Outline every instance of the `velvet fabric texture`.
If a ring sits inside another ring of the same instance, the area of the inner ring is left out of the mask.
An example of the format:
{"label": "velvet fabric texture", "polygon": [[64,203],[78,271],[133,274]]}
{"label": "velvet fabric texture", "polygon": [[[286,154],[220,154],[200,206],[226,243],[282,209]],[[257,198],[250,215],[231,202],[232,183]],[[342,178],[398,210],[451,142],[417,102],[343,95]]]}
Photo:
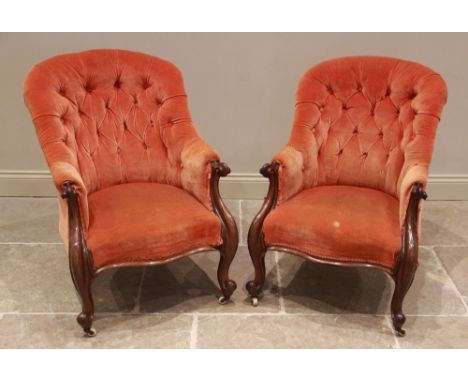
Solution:
{"label": "velvet fabric texture", "polygon": [[190,194],[179,188],[169,185],[154,183],[127,183],[106,188],[93,193],[89,197],[90,224],[87,234],[87,243],[93,254],[94,266],[98,268],[114,263],[141,260],[162,260],[166,258],[205,246],[210,247],[215,247],[221,244],[221,225],[219,220],[213,213],[209,211]]}
{"label": "velvet fabric texture", "polygon": [[[297,91],[295,119],[289,142],[283,150],[273,158],[281,163],[279,171],[279,193],[277,210],[264,222],[266,244],[306,243],[302,249],[308,253],[332,257],[332,248],[336,249],[338,258],[371,258],[369,252],[354,253],[363,249],[355,246],[351,237],[343,236],[342,240],[348,240],[348,248],[344,242],[337,248],[328,241],[337,237],[333,226],[327,228],[331,230],[323,236],[313,234],[314,242],[305,238],[301,241],[293,231],[299,227],[290,223],[297,219],[303,219],[303,214],[298,214],[297,203],[315,203],[316,207],[323,201],[326,207],[330,201],[323,193],[300,195],[303,191],[322,186],[352,186],[347,197],[341,199],[339,209],[356,215],[357,211],[353,206],[345,207],[343,203],[357,203],[359,191],[368,188],[382,193],[381,201],[393,196],[399,204],[387,203],[384,212],[380,207],[369,205],[361,210],[362,215],[377,218],[370,209],[374,208],[381,212],[381,224],[375,225],[377,221],[349,216],[356,220],[355,227],[357,233],[387,225],[382,221],[392,215],[386,208],[396,208],[398,220],[391,219],[392,224],[398,224],[389,233],[401,232],[412,186],[416,182],[427,183],[428,169],[431,160],[436,130],[447,95],[446,85],[440,75],[420,64],[387,57],[359,56],[340,58],[324,62],[312,68],[303,75]],[[366,241],[370,248],[378,248],[382,245],[393,243],[395,238],[380,238],[375,236],[375,242]],[[307,219],[302,234],[317,228],[316,223]],[[278,229],[278,215],[284,220],[285,227]],[[299,196],[296,202],[286,202],[295,195]],[[292,238],[285,239],[284,230],[288,231]],[[323,188],[334,194],[335,189]]]}
{"label": "velvet fabric texture", "polygon": [[[98,258],[114,255],[104,253],[107,247],[104,231],[99,231],[92,219],[108,219],[108,214],[100,215],[102,209],[95,200],[104,200],[93,194],[102,195],[113,186],[133,183],[145,187],[142,183],[171,185],[174,192],[166,201],[175,205],[162,212],[173,211],[179,202],[182,209],[187,207],[202,224],[209,221],[210,227],[200,227],[198,232],[203,233],[206,245],[219,242],[219,232],[215,233],[209,185],[210,161],[219,159],[217,153],[199,137],[193,124],[189,111],[182,77],[178,69],[170,62],[140,53],[118,50],[94,50],[73,54],[67,54],[51,58],[35,66],[26,78],[24,90],[25,101],[31,113],[39,140],[52,174],[58,193],[62,191],[63,181],[72,181],[78,189],[82,219],[86,235],[91,232],[91,249],[100,248]],[[109,192],[112,206],[123,211],[114,211],[117,215],[129,213],[123,203],[118,202],[119,195],[129,203],[129,198],[122,187],[122,195],[116,188]],[[67,204],[60,197],[60,232],[64,242],[68,241]],[[146,193],[148,187],[141,190],[139,201],[149,203],[148,209],[154,212],[158,205]],[[119,223],[134,233],[135,220],[121,219]],[[185,225],[184,219],[192,219],[188,214],[183,220],[181,216],[178,227],[174,219],[172,227],[176,233]],[[199,203],[212,217],[202,216],[192,203]],[[159,213],[155,213],[151,217],[160,224],[166,224]],[[158,193],[163,188],[153,187],[153,199],[159,199]],[[193,196],[190,203],[181,189]],[[143,206],[133,205],[135,209],[144,212]],[[185,240],[196,235],[191,230]],[[165,251],[158,256],[167,256]],[[157,238],[164,242],[167,238]]]}
{"label": "velvet fabric texture", "polygon": [[392,267],[395,253],[399,250],[401,242],[401,233],[398,220],[398,200],[389,194],[368,188],[345,186],[319,186],[302,191],[271,212],[267,217],[264,223],[264,232],[269,245],[280,245],[315,256],[325,258],[343,261],[354,261]]}

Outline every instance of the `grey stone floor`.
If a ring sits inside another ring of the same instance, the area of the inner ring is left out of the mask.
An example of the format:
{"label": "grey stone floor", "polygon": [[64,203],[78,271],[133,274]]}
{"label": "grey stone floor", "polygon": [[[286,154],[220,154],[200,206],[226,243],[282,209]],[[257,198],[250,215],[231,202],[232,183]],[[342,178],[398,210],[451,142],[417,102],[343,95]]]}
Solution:
{"label": "grey stone floor", "polygon": [[405,301],[407,335],[403,338],[395,337],[390,327],[389,306],[393,285],[385,274],[371,270],[337,268],[314,264],[286,254],[271,252],[267,254],[267,287],[259,307],[252,308],[243,284],[254,275],[244,240],[249,224],[261,201],[229,200],[228,205],[238,221],[242,240],[231,270],[232,277],[239,284],[232,303],[221,307],[217,302],[218,288],[216,280],[217,252],[203,253],[161,267],[121,269],[105,273],[96,280],[94,287],[97,317],[94,325],[98,332],[96,338],[84,338],[75,320],[79,307],[69,273],[66,255],[57,232],[57,206],[54,198],[0,198],[0,348],[105,348],[109,347],[156,348],[468,348],[468,202],[426,202],[424,209],[420,266],[413,285]]}

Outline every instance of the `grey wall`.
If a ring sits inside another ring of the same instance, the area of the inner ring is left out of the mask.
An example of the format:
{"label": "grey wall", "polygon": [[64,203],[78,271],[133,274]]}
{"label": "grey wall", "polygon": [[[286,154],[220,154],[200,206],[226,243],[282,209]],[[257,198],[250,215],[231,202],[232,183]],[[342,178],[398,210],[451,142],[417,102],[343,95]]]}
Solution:
{"label": "grey wall", "polygon": [[421,62],[441,73],[448,83],[449,100],[439,129],[431,174],[468,174],[468,163],[466,151],[468,132],[465,125],[468,120],[468,34],[424,33],[299,33],[232,33],[154,33],[150,34],[120,33],[105,34],[95,33],[34,33],[30,34],[2,33],[0,37],[0,138],[0,171],[43,170],[47,167],[37,142],[32,124],[22,98],[23,79],[34,64],[53,55],[95,48],[119,48],[140,51],[162,57],[175,63],[183,71],[193,118],[201,135],[216,148],[235,173],[256,173],[261,164],[271,159],[272,155],[286,143],[293,119],[295,89],[301,74],[311,66],[323,60],[344,55],[388,55]]}

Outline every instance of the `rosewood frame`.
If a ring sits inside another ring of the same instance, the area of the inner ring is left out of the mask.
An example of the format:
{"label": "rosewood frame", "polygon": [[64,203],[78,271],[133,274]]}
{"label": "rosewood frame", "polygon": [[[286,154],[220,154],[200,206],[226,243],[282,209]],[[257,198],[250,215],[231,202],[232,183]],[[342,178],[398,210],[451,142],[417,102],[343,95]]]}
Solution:
{"label": "rosewood frame", "polygon": [[324,264],[343,267],[357,267],[374,268],[386,273],[393,279],[395,286],[391,302],[391,314],[393,326],[397,335],[404,336],[406,331],[402,327],[406,319],[402,309],[403,301],[413,281],[417,267],[419,243],[418,232],[419,206],[420,200],[428,198],[421,182],[417,182],[413,184],[404,222],[402,233],[401,247],[397,255],[394,268],[389,268],[375,264],[351,261],[334,261],[321,258],[283,246],[269,246],[265,243],[263,231],[263,223],[268,214],[276,207],[279,190],[278,172],[280,164],[277,160],[266,164],[260,169],[260,173],[265,177],[269,178],[269,188],[264,203],[251,224],[248,234],[248,248],[255,270],[255,278],[247,283],[246,287],[251,297],[254,307],[258,302],[258,298],[262,291],[265,279],[265,264],[264,257],[268,249],[280,251],[299,256],[311,261]]}
{"label": "rosewood frame", "polygon": [[86,336],[92,337],[96,335],[96,331],[92,327],[94,316],[94,305],[91,288],[94,280],[100,273],[112,268],[162,265],[201,252],[216,250],[220,251],[220,260],[217,272],[217,277],[222,293],[218,301],[222,304],[228,302],[236,287],[236,283],[229,278],[229,268],[236,253],[238,245],[238,230],[234,219],[222,200],[219,190],[219,179],[230,174],[230,169],[225,163],[215,160],[210,162],[211,167],[210,188],[211,200],[214,212],[219,218],[221,222],[221,230],[222,244],[216,247],[207,246],[198,248],[161,260],[153,260],[118,262],[98,268],[94,267],[92,255],[87,246],[81,216],[77,190],[75,184],[70,181],[65,181],[62,186],[63,190],[60,196],[67,200],[68,212],[69,240],[68,249],[70,273],[83,310],[77,315],[77,322],[83,329]]}

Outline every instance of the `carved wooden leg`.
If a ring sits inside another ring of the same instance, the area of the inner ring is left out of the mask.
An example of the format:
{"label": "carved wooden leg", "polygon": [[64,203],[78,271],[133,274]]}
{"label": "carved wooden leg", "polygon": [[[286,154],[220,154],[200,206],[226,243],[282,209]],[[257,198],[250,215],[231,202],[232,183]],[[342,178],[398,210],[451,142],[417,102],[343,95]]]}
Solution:
{"label": "carved wooden leg", "polygon": [[[254,280],[249,281],[246,285],[246,288],[250,295],[252,299],[252,304],[257,307],[258,304],[258,298],[262,291],[264,284],[266,275],[265,260],[266,248],[262,245],[250,245],[256,238],[250,238],[250,229],[249,232],[249,251],[252,262],[254,267],[255,273]],[[257,238],[257,241],[262,239],[261,238]]]}
{"label": "carved wooden leg", "polygon": [[268,177],[270,181],[268,193],[260,210],[255,217],[249,229],[248,236],[248,246],[250,255],[255,271],[255,279],[250,281],[245,285],[250,295],[254,306],[258,306],[258,298],[262,291],[264,284],[266,275],[265,262],[264,258],[267,250],[264,240],[263,233],[263,224],[265,219],[268,214],[276,205],[278,193],[278,176],[279,162],[273,161],[272,163],[266,164],[261,168],[260,172],[264,177]]}
{"label": "carved wooden leg", "polygon": [[217,273],[218,281],[223,295],[218,299],[221,304],[228,302],[231,296],[237,287],[236,282],[229,278],[229,269],[237,250],[237,242],[236,245],[233,245],[220,248],[220,260]]}
{"label": "carved wooden leg", "polygon": [[70,181],[63,184],[64,190],[61,197],[67,199],[69,231],[69,251],[68,249],[70,271],[72,279],[81,303],[82,309],[81,313],[77,317],[77,321],[84,331],[86,335],[91,337],[96,334],[95,330],[91,328],[94,317],[94,306],[91,288],[93,279],[92,260],[87,248],[82,225],[78,198],[78,194],[74,185]]}
{"label": "carved wooden leg", "polygon": [[83,329],[86,336],[92,337],[96,335],[96,331],[92,327],[94,316],[94,305],[91,288],[92,286],[92,279],[83,279],[78,282],[76,280],[73,276],[73,270],[72,272],[72,276],[77,293],[81,302],[82,310],[78,315],[76,319],[78,323]]}
{"label": "carved wooden leg", "polygon": [[397,258],[396,265],[393,278],[395,282],[395,287],[391,303],[391,314],[394,328],[398,336],[405,336],[405,331],[402,327],[406,320],[402,307],[404,298],[412,284],[417,267],[418,255],[418,227],[419,205],[421,199],[426,199],[427,195],[425,192],[421,183],[414,183],[411,194],[406,213],[402,234],[402,243],[400,251]]}
{"label": "carved wooden leg", "polygon": [[405,336],[405,331],[402,327],[406,320],[406,318],[402,310],[403,301],[414,279],[416,268],[416,262],[413,266],[409,266],[407,270],[401,269],[401,272],[394,279],[395,283],[395,287],[391,303],[391,315],[394,329],[398,336]]}
{"label": "carved wooden leg", "polygon": [[211,198],[214,211],[221,220],[221,234],[223,242],[219,248],[220,254],[220,260],[217,272],[217,277],[222,293],[218,301],[221,305],[227,303],[237,286],[235,282],[229,278],[229,269],[238,247],[238,230],[234,219],[229,211],[223,203],[219,190],[219,180],[221,176],[227,176],[230,172],[229,167],[224,163],[217,161],[212,161],[211,166],[212,170],[211,174],[210,185]]}

